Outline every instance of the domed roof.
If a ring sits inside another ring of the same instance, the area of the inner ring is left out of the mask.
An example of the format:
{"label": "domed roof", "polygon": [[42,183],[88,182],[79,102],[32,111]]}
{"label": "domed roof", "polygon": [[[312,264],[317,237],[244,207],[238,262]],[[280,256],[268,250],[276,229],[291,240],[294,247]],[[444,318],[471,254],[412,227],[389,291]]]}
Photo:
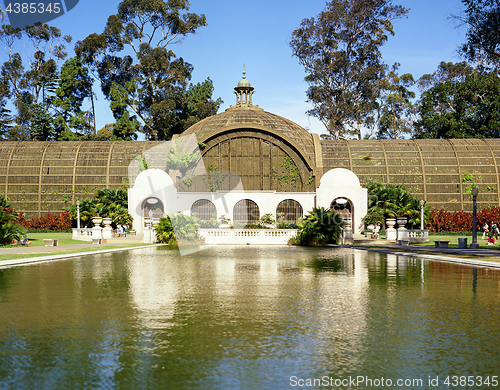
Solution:
{"label": "domed roof", "polygon": [[235,106],[231,107],[224,112],[206,118],[192,126],[181,134],[181,137],[186,135],[195,134],[199,142],[203,142],[219,133],[230,131],[247,130],[254,130],[257,132],[260,130],[266,130],[293,142],[300,149],[300,152],[308,156],[314,164],[314,143],[312,135],[307,131],[295,123],[285,118],[265,111],[257,106]]}
{"label": "domed roof", "polygon": [[251,87],[251,85],[249,81],[244,77],[238,82],[237,87]]}

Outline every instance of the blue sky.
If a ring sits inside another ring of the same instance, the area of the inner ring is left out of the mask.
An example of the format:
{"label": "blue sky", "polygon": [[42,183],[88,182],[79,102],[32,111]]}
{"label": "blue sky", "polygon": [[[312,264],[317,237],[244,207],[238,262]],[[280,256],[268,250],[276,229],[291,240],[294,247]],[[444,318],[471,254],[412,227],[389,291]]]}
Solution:
{"label": "blue sky", "polygon": [[[194,66],[192,82],[201,82],[210,76],[215,86],[214,97],[221,97],[224,101],[219,113],[235,103],[234,88],[242,76],[243,63],[246,67],[247,78],[255,88],[253,102],[265,110],[287,118],[310,130],[320,134],[325,132],[322,124],[305,113],[311,107],[306,101],[307,85],[304,81],[305,72],[291,52],[287,42],[291,33],[298,27],[303,19],[315,16],[325,8],[326,0],[291,1],[279,0],[255,0],[251,1],[229,0],[191,0],[191,12],[206,14],[208,26],[198,29],[196,34],[187,36],[182,42],[171,47],[176,54]],[[385,62],[389,64],[396,62],[401,64],[400,73],[412,73],[415,78],[435,71],[440,61],[460,61],[456,51],[458,46],[464,42],[465,28],[455,28],[455,22],[449,19],[450,13],[458,13],[461,8],[461,0],[402,0],[392,2],[410,9],[408,17],[395,22],[395,34],[382,49]],[[80,0],[79,4],[64,16],[55,19],[50,23],[74,38],[69,51],[73,55],[73,44],[94,32],[101,33],[109,15],[116,13],[119,0]],[[114,121],[109,109],[109,103],[100,96],[96,113],[98,129]]]}

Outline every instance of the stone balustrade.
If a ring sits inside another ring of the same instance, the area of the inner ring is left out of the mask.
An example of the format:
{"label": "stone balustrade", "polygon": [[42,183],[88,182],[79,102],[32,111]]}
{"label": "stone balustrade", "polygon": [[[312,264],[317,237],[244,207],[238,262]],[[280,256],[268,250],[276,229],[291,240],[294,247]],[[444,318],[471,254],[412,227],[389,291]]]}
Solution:
{"label": "stone balustrade", "polygon": [[425,229],[424,230],[416,229],[407,229],[406,232],[408,240],[409,238],[410,243],[419,243],[429,241],[429,231]]}
{"label": "stone balustrade", "polygon": [[210,245],[224,244],[233,245],[245,245],[249,244],[254,245],[287,245],[289,238],[295,236],[298,231],[295,229],[199,229],[200,236],[205,237],[205,244]]}
{"label": "stone balustrade", "polygon": [[85,241],[92,241],[92,228],[73,228],[72,231],[73,235],[72,236],[73,239]]}

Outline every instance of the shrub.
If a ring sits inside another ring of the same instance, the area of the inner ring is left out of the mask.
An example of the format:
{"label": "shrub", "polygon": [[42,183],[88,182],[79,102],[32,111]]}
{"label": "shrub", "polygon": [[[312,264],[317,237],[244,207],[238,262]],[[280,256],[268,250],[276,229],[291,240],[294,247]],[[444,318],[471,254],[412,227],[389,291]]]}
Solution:
{"label": "shrub", "polygon": [[0,245],[8,245],[15,240],[19,241],[24,234],[26,233],[26,229],[22,226],[16,223],[17,219],[17,215],[10,206],[7,199],[2,195],[0,195]]}
{"label": "shrub", "polygon": [[[430,232],[470,232],[472,229],[472,221],[473,217],[471,212],[460,211],[450,212],[443,209],[437,210],[434,209],[430,211],[430,217],[427,226]],[[500,220],[500,207],[490,208],[481,210],[477,212],[477,227],[478,231],[481,231],[486,222],[490,226],[492,221],[498,223]]]}
{"label": "shrub", "polygon": [[160,218],[159,224],[155,227],[156,237],[158,242],[165,243],[172,245],[177,245],[180,243],[201,243],[205,240],[199,235],[199,225],[195,218],[187,216],[183,214],[178,214],[173,216],[168,216],[164,218]]}
{"label": "shrub", "polygon": [[322,208],[313,208],[310,214],[305,217],[303,221],[299,222],[299,229],[296,236],[289,239],[289,244],[305,246],[324,246],[328,244],[334,244],[338,243],[341,233],[341,228],[343,225],[342,216],[333,210]]}
{"label": "shrub", "polygon": [[[114,228],[118,225],[132,225],[133,219],[128,211],[128,197],[126,189],[107,189],[100,189],[94,194],[94,198],[86,198],[80,201],[80,219],[85,224],[89,224],[94,215],[98,214],[103,217],[112,219],[112,225]],[[69,212],[73,220],[77,220],[77,208],[76,204],[72,204],[72,205],[63,209]]]}
{"label": "shrub", "polygon": [[70,215],[67,211],[63,211],[58,215],[48,212],[45,216],[38,218],[26,219],[22,213],[19,213],[18,217],[18,221],[21,225],[30,230],[55,230],[59,231],[63,230],[70,229],[72,225],[72,220]]}
{"label": "shrub", "polygon": [[297,229],[299,228],[298,223],[294,222],[282,222],[277,224],[277,229]]}

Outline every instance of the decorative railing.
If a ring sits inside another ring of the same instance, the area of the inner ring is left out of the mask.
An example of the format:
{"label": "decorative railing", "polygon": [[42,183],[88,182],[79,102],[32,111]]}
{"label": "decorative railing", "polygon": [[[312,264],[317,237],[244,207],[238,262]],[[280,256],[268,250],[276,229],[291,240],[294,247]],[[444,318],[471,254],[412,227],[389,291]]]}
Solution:
{"label": "decorative railing", "polygon": [[92,228],[73,228],[72,230],[73,234],[72,238],[74,239],[87,241],[91,241],[92,239]]}
{"label": "decorative railing", "polygon": [[201,236],[205,238],[206,244],[230,244],[234,245],[243,244],[279,244],[286,244],[290,238],[296,235],[297,231],[296,229],[200,229],[199,232]]}
{"label": "decorative railing", "polygon": [[422,242],[429,241],[429,231],[427,230],[413,229],[398,229],[397,232],[397,240],[407,240],[411,243],[417,243]]}

